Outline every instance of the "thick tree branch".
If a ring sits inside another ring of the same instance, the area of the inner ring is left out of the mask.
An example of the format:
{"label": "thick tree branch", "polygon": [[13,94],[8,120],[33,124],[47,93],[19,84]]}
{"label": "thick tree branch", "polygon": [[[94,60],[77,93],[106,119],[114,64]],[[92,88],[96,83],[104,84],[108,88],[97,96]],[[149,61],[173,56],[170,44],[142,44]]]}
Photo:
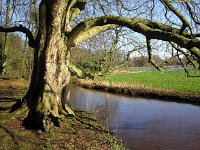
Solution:
{"label": "thick tree branch", "polygon": [[157,29],[165,32],[172,32],[172,33],[182,35],[187,38],[192,39],[196,37],[200,37],[200,33],[195,34],[191,34],[187,32],[182,31],[182,33],[180,34],[181,29],[174,28],[170,26],[160,23],[151,21],[146,19],[141,19],[145,25],[153,29]]}
{"label": "thick tree branch", "polygon": [[73,1],[74,5],[71,5],[70,12],[70,19],[69,17],[70,21],[72,20],[79,15],[80,12],[85,9],[85,6],[87,2],[87,0],[77,0],[75,4]]}
{"label": "thick tree branch", "polygon": [[197,51],[199,51],[200,47],[200,40],[196,39],[191,39],[192,35],[186,32],[184,32],[180,36],[180,29],[173,28],[169,26],[154,22],[146,19],[134,18],[131,19],[118,16],[103,16],[105,17],[101,17],[87,20],[77,25],[72,31],[72,32],[67,35],[68,37],[73,39],[78,37],[81,33],[86,31],[93,27],[106,25],[109,24],[115,24],[121,26],[127,27],[138,33],[145,35],[143,36],[147,36],[151,39],[156,39],[166,41],[171,41],[189,50],[196,47],[198,50],[196,51],[195,49],[195,53],[197,52],[200,58],[200,52]]}
{"label": "thick tree branch", "polygon": [[72,32],[67,35],[70,43],[72,47],[83,42],[99,33],[115,27],[115,25],[122,26],[126,27],[133,30],[134,31],[143,35],[149,39],[156,39],[164,41],[174,42],[175,43],[181,47],[187,49],[200,60],[200,40],[196,38],[193,38],[193,34],[187,33],[189,32],[183,31],[181,34],[181,29],[173,28],[167,25],[151,21],[146,19],[136,18],[126,18],[118,16],[105,16],[101,17],[87,20],[77,25],[72,31]]}
{"label": "thick tree branch", "polygon": [[101,32],[103,32],[110,29],[115,28],[119,25],[112,24],[108,24],[106,25],[100,26],[96,26],[86,29],[88,30],[83,30],[82,32],[78,32],[75,34],[69,34],[72,35],[68,37],[70,37],[69,40],[69,46],[71,46],[72,47],[84,42],[85,41],[97,35]]}
{"label": "thick tree branch", "polygon": [[76,0],[78,1],[74,0],[70,0],[70,2],[68,6],[67,7],[65,18],[64,21],[65,19],[64,27],[65,25],[65,31],[66,33],[71,32],[70,21],[74,19],[81,11],[85,9],[85,6],[87,2],[87,0]]}
{"label": "thick tree branch", "polygon": [[12,27],[8,28],[5,28],[1,26],[0,27],[0,32],[6,32],[4,33],[13,32],[22,32],[23,33],[28,37],[29,41],[29,46],[33,48],[37,47],[36,46],[36,42],[31,31],[25,27],[24,27],[21,25]]}
{"label": "thick tree branch", "polygon": [[85,9],[85,6],[87,2],[87,0],[77,0],[76,4],[72,7],[75,8],[77,8],[81,11]]}

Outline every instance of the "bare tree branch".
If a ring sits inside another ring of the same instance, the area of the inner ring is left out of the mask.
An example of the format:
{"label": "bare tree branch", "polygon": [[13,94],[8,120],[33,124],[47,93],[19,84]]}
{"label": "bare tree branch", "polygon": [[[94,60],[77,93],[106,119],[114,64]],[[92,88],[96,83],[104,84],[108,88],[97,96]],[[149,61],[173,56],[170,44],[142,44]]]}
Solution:
{"label": "bare tree branch", "polygon": [[193,21],[198,25],[200,25],[200,21],[197,19],[195,14],[192,10],[192,9],[188,3],[186,1],[185,3],[186,7],[189,12],[190,15]]}
{"label": "bare tree branch", "polygon": [[36,44],[36,42],[31,31],[25,27],[21,25],[12,27],[8,28],[5,28],[1,26],[0,27],[0,32],[6,32],[4,33],[15,32],[22,32],[23,33],[28,37],[29,41],[29,46],[33,48],[35,48]]}
{"label": "bare tree branch", "polygon": [[174,48],[178,51],[182,53],[192,65],[196,68],[198,68],[197,64],[196,64],[189,54],[184,51],[180,48],[175,45],[174,43],[170,42],[170,43],[172,46]]}
{"label": "bare tree branch", "polygon": [[177,10],[174,6],[173,8],[173,4],[172,6],[168,0],[160,0],[161,2],[162,4],[163,2],[163,6],[164,5],[178,17],[182,22],[182,26],[180,32],[181,34],[186,28],[187,26],[190,30],[191,32],[192,30],[186,18],[178,11]]}
{"label": "bare tree branch", "polygon": [[128,61],[129,60],[132,53],[138,51],[138,52],[143,49],[146,48],[146,45],[141,45],[137,47],[136,47],[133,49],[127,52],[125,61]]}
{"label": "bare tree branch", "polygon": [[149,63],[151,63],[157,70],[161,71],[160,67],[159,67],[153,59],[152,57],[153,57],[152,53],[151,42],[150,44],[150,39],[146,37],[147,47],[149,59]]}
{"label": "bare tree branch", "polygon": [[[166,41],[171,41],[181,46],[182,47],[187,49],[191,51],[194,55],[200,59],[200,40],[193,38],[195,39],[189,38],[193,36],[187,32],[183,32],[181,35],[179,34],[181,30],[179,29],[173,28],[169,26],[165,25],[145,19],[135,18],[129,19],[131,18],[126,18],[118,16],[106,16],[97,18],[93,19],[90,19],[80,23],[73,29],[71,33],[67,35],[70,40],[73,41],[78,38],[81,34],[81,33],[85,32],[91,28],[99,26],[103,26],[109,24],[113,24],[127,27],[138,33],[140,33],[144,35],[144,36],[148,36],[149,39],[156,39]],[[82,39],[79,43],[86,41],[82,37]],[[103,30],[99,32],[106,31],[104,30]]]}

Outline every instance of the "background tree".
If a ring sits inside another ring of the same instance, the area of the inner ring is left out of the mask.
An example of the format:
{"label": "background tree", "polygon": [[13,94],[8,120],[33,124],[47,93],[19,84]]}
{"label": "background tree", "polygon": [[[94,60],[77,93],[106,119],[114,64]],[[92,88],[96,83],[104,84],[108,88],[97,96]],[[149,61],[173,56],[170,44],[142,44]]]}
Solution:
{"label": "background tree", "polygon": [[[33,61],[32,52],[30,48],[27,44],[27,38],[23,37],[22,34],[12,33],[0,33],[1,35],[1,47],[3,48],[0,48],[1,56],[0,66],[1,70],[1,75],[2,75],[7,78],[19,78],[21,77],[26,78],[30,77],[30,76],[32,69],[32,63]],[[30,3],[26,1],[20,0],[1,0],[0,3],[0,13],[1,15],[0,20],[0,24],[9,27],[10,25],[12,26],[18,23],[23,23],[24,25],[27,24],[27,26],[31,31],[37,33],[34,31],[38,28],[36,27],[37,23],[36,20],[32,19],[34,15],[31,15],[35,12],[32,6],[36,4],[36,0],[30,1]],[[11,65],[16,63],[17,62],[18,65]],[[15,60],[16,62],[12,62]],[[24,7],[23,9],[21,8]]]}
{"label": "background tree", "polygon": [[3,54],[3,38],[2,40],[3,35],[4,34],[0,33],[0,72],[2,75],[3,69],[3,59],[4,61]]}
{"label": "background tree", "polygon": [[[65,103],[68,93],[67,86],[71,77],[68,68],[70,55],[69,53],[71,48],[86,41],[102,32],[118,27],[124,27],[128,28],[128,31],[133,31],[139,33],[140,36],[142,35],[141,41],[145,41],[148,53],[149,61],[154,67],[158,68],[158,66],[153,59],[153,52],[152,43],[158,40],[172,43],[175,47],[179,48],[186,53],[191,56],[191,61],[196,61],[199,68],[200,58],[199,21],[197,17],[199,13],[199,9],[198,5],[191,4],[186,2],[182,3],[170,3],[166,0],[140,1],[135,1],[138,3],[131,3],[127,1],[118,0],[110,2],[106,1],[92,1],[88,3],[84,0],[74,0],[70,1],[66,0],[43,0],[38,1],[39,7],[39,25],[36,38],[26,24],[13,26],[9,28],[0,26],[0,32],[22,32],[27,36],[29,45],[30,47],[34,48],[34,60],[31,80],[29,88],[21,104],[21,110],[29,111],[24,121],[25,126],[43,129],[48,131],[52,124],[59,126],[60,124],[60,114],[73,113]],[[86,5],[86,11],[90,10],[92,12],[98,11],[96,18],[92,13],[88,16],[84,16],[84,10]],[[186,10],[191,17],[184,17]],[[175,17],[170,18],[168,17],[168,12]],[[105,2],[107,5],[108,9],[103,8]],[[109,16],[107,10],[113,10]],[[78,21],[71,22],[77,16]],[[163,14],[163,9],[166,10],[167,14]],[[156,11],[160,16],[154,16]],[[82,17],[87,18],[92,17],[92,18],[84,20]],[[97,3],[100,7],[96,9]],[[198,9],[189,9],[193,7]],[[179,22],[175,21],[179,18]],[[140,41],[140,37],[136,38]],[[123,13],[124,9],[127,12]]]}
{"label": "background tree", "polygon": [[[2,55],[1,59],[2,63],[1,61],[1,67],[0,65],[1,70],[0,74],[6,73],[5,72],[6,63],[7,47],[7,42],[8,34],[6,33],[4,33],[4,41],[2,45],[4,46],[2,46],[3,48],[1,50],[1,57]],[[7,8],[6,6],[6,8],[5,27],[9,28],[7,27],[9,27],[10,19],[10,13],[11,9],[10,11],[11,7],[10,9],[11,5],[10,7],[11,3],[10,0],[7,0],[6,3]],[[1,8],[1,13],[2,11],[2,6]],[[2,3],[1,1],[1,5],[3,5]]]}

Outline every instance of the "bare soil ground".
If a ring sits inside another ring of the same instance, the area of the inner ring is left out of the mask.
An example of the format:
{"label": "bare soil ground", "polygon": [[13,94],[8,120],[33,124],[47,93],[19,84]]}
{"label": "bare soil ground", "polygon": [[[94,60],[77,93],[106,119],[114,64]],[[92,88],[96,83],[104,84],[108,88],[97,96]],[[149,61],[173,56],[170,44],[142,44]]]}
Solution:
{"label": "bare soil ground", "polygon": [[[22,117],[13,117],[9,112],[9,110],[14,103],[23,95],[27,86],[27,81],[20,81],[0,80],[0,150],[33,150],[43,150],[41,149],[56,150],[93,150],[126,149],[122,145],[121,141],[118,140],[115,135],[93,127],[82,123],[78,121],[73,117],[66,117],[63,121],[61,128],[56,128],[51,129],[49,133],[42,132],[41,130],[36,131],[25,129],[22,125]],[[87,117],[83,117],[87,113],[85,112],[76,111],[77,115],[82,116],[83,121],[91,124],[98,125],[98,124],[94,119],[90,119]],[[91,118],[93,117],[91,114]]]}

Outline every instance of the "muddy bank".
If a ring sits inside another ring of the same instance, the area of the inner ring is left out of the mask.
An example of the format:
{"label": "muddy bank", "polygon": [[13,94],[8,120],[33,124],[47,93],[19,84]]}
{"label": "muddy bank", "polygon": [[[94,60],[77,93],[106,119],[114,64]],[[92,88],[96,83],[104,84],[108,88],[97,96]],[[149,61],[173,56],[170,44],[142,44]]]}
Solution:
{"label": "muddy bank", "polygon": [[[96,129],[86,124],[81,123],[72,117],[68,117],[67,119],[63,119],[62,127],[56,128],[51,129],[49,133],[47,133],[40,131],[34,131],[25,129],[22,125],[22,120],[20,117],[16,118],[12,118],[12,116],[5,110],[8,108],[8,104],[4,104],[0,102],[0,119],[1,117],[0,124],[0,149],[4,150],[7,149],[28,149],[33,150],[37,149],[62,150],[79,150],[86,149],[84,150],[101,149],[108,150],[120,148],[121,150],[122,146],[121,141],[117,140],[114,134],[110,134]],[[84,117],[85,113],[83,112],[76,112],[84,118],[85,122],[86,121],[90,120],[90,123],[95,125],[98,123],[96,121],[88,119]]]}
{"label": "muddy bank", "polygon": [[[125,149],[121,141],[117,139],[116,135],[108,131],[107,127],[102,127],[96,120],[93,114],[88,113],[77,110],[75,110],[77,117],[67,116],[61,116],[62,120],[62,124],[60,128],[55,127],[51,129],[49,133],[47,133],[40,131],[36,131],[25,129],[22,125],[22,121],[25,116],[20,115],[13,117],[14,116],[8,112],[12,106],[18,99],[20,93],[24,93],[24,88],[27,86],[20,82],[12,82],[0,80],[0,94],[1,92],[0,101],[0,149],[4,150],[5,149],[28,149],[33,150],[37,149],[62,150],[79,150],[86,149],[84,150],[101,149],[107,150],[116,149]],[[22,84],[24,86],[19,86]]]}
{"label": "muddy bank", "polygon": [[164,99],[170,101],[184,102],[187,103],[200,104],[200,93],[184,93],[176,92],[168,90],[162,89],[155,89],[147,88],[143,86],[136,86],[118,85],[100,81],[90,80],[77,79],[73,79],[72,83],[81,87],[91,89],[105,91],[107,92],[119,94],[131,96],[138,96],[152,98]]}

